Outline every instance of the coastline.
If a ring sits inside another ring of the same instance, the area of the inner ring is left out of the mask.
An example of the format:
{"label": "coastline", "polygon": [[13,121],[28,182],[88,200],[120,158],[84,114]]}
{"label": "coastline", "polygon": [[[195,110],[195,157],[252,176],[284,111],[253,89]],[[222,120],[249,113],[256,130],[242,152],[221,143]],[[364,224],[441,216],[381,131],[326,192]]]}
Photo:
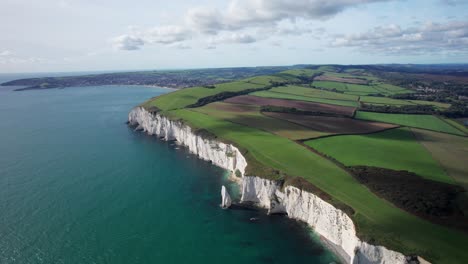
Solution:
{"label": "coastline", "polygon": [[[350,217],[344,212],[313,194],[292,186],[283,186],[277,181],[259,178],[255,176],[245,175],[246,160],[236,147],[211,139],[207,139],[193,133],[190,127],[179,121],[173,121],[159,114],[153,114],[140,107],[136,107],[129,114],[129,124],[136,127],[136,130],[142,130],[150,135],[155,135],[165,140],[175,140],[180,144],[185,146],[193,153],[197,155],[202,159],[210,161],[215,165],[231,171],[231,176],[241,187],[241,202],[253,202],[269,211],[267,213],[286,213],[290,218],[306,222],[321,238],[326,246],[340,258],[345,263],[420,263],[419,257],[404,255],[381,246],[371,245],[357,238],[356,228]],[[242,176],[238,178],[234,173],[238,169]]]}

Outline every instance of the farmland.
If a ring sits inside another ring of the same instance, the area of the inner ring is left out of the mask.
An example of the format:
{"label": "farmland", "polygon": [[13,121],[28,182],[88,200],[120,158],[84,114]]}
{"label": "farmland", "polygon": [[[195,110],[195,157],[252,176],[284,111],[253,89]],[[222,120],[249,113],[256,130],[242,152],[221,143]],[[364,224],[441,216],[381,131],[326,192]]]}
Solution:
{"label": "farmland", "polygon": [[452,179],[446,175],[444,171],[425,149],[419,144],[410,130],[406,128],[401,128],[368,135],[337,136],[307,141],[307,145],[337,160],[347,166],[357,166],[361,165],[385,168],[396,170],[407,170],[429,179],[449,183],[453,183]]}
{"label": "farmland", "polygon": [[367,84],[368,82],[364,79],[360,79],[348,77],[339,77],[327,75],[322,75],[314,79],[317,81],[330,81],[346,83],[357,84]]}
{"label": "farmland", "polygon": [[230,98],[225,100],[225,102],[233,103],[238,104],[242,104],[264,106],[268,105],[295,108],[306,111],[318,112],[323,113],[327,113],[337,115],[352,116],[354,112],[354,108],[350,107],[333,105],[317,103],[313,102],[299,101],[283,99],[269,98],[268,98],[249,95],[245,96],[239,96]]}
{"label": "farmland", "polygon": [[356,101],[358,100],[358,96],[331,92],[325,90],[321,90],[308,87],[289,85],[283,86],[272,88],[270,91],[274,92],[291,94],[296,95],[315,98],[319,98],[335,100],[339,100]]}
{"label": "farmland", "polygon": [[413,105],[414,103],[408,101],[395,99],[390,98],[386,97],[366,96],[361,96],[360,99],[360,101],[368,104],[375,104],[394,105]]}
{"label": "farmland", "polygon": [[[355,84],[338,82],[325,81],[313,81],[312,86],[332,91],[336,91],[347,94],[358,95],[365,95],[380,94],[383,92],[375,87],[376,86],[370,85]],[[387,94],[387,92],[384,93]]]}
{"label": "farmland", "polygon": [[201,98],[217,94],[223,92],[237,92],[248,89],[254,89],[263,88],[265,85],[246,82],[242,81],[237,81],[239,82],[234,82],[218,84],[213,86],[213,88],[201,87],[188,88],[181,90],[176,93],[172,93],[166,94],[155,99],[145,103],[144,106],[147,107],[155,106],[162,110],[169,110],[183,108],[189,105],[196,103]]}
{"label": "farmland", "polygon": [[[463,233],[456,232],[447,228],[429,223],[415,216],[410,215],[380,199],[341,169],[336,166],[331,162],[309,151],[305,148],[280,136],[275,135],[247,126],[237,124],[219,119],[210,115],[195,112],[191,110],[181,109],[167,113],[173,118],[180,118],[195,128],[203,128],[223,139],[234,143],[242,149],[247,151],[247,160],[254,159],[250,164],[260,163],[260,167],[248,167],[247,174],[276,179],[281,178],[282,173],[292,176],[301,177],[313,184],[333,197],[337,202],[344,203],[352,207],[356,212],[352,217],[359,227],[360,235],[367,239],[372,239],[377,243],[389,246],[396,250],[404,252],[411,252],[428,256],[432,259],[451,259],[454,255],[464,257],[460,247],[467,238]],[[262,175],[266,171],[265,167],[278,170],[280,174],[269,173]],[[426,250],[437,253],[428,255]],[[425,233],[424,237],[417,234]],[[398,233],[398,238],[394,237]]]}
{"label": "farmland", "polygon": [[450,177],[451,177],[467,190],[468,190],[468,164],[466,161],[466,155],[468,152],[468,138],[456,136],[419,129],[412,129],[413,132],[417,140],[431,153],[432,157],[440,163]]}
{"label": "farmland", "polygon": [[[184,122],[195,130],[207,131],[221,141],[232,143],[239,148],[248,161],[247,174],[275,180],[309,190],[317,190],[326,194],[332,204],[346,210],[357,226],[359,235],[363,240],[382,245],[407,254],[419,254],[432,261],[445,261],[455,263],[468,257],[463,245],[468,243],[467,235],[456,230],[459,222],[463,222],[467,219],[457,210],[460,188],[467,185],[466,167],[463,159],[467,154],[464,126],[448,118],[435,115],[393,114],[379,110],[384,109],[404,109],[408,106],[424,109],[423,105],[433,105],[432,113],[443,113],[450,107],[451,103],[415,99],[414,90],[388,83],[364,69],[344,69],[337,66],[321,66],[308,69],[294,69],[268,75],[251,77],[233,82],[185,89],[154,98],[141,105],[151,110]],[[385,108],[364,108],[365,105],[389,106]],[[375,112],[358,111],[359,109],[369,109]],[[455,209],[451,211],[446,209],[453,205]],[[434,192],[419,189],[428,188]]]}
{"label": "farmland", "polygon": [[263,97],[271,98],[286,99],[304,101],[322,103],[336,105],[355,107],[359,106],[358,105],[357,101],[341,100],[330,99],[315,97],[310,97],[304,96],[285,93],[282,93],[270,91],[262,91],[258,92],[252,93],[252,95]]}
{"label": "farmland", "polygon": [[341,117],[328,117],[322,116],[302,115],[282,113],[264,113],[265,115],[273,117],[282,120],[286,120],[290,122],[298,124],[303,126],[308,127],[313,130],[331,134],[357,134],[370,133],[396,127],[394,125],[382,123],[361,121],[349,118]]}
{"label": "farmland", "polygon": [[279,120],[260,114],[258,106],[233,104],[227,103],[216,102],[200,108],[195,108],[194,111],[212,116],[235,123],[251,127],[276,134],[280,136],[294,140],[310,138],[326,135],[326,133],[312,130],[300,125],[286,121]]}
{"label": "farmland", "polygon": [[356,118],[366,120],[376,121],[389,123],[412,127],[425,129],[442,132],[458,135],[464,135],[464,133],[452,126],[438,118],[434,116],[430,115],[422,115],[400,114],[395,114],[377,113],[357,111]]}

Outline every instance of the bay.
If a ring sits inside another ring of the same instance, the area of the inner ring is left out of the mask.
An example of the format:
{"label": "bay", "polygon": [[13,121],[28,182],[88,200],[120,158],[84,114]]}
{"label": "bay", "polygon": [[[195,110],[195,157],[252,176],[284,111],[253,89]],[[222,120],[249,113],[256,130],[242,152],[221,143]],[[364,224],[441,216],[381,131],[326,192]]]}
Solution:
{"label": "bay", "polygon": [[[219,208],[221,186],[226,184],[231,193],[238,193],[237,186],[228,180],[225,171],[197,158],[185,149],[133,130],[124,124],[130,109],[147,99],[171,91],[163,88],[131,86],[103,86],[16,92],[6,86],[0,89],[0,263],[330,263],[336,261],[335,257],[321,245],[316,236],[305,225],[281,216],[268,216],[261,210],[223,210]],[[249,221],[254,216],[258,221]]]}

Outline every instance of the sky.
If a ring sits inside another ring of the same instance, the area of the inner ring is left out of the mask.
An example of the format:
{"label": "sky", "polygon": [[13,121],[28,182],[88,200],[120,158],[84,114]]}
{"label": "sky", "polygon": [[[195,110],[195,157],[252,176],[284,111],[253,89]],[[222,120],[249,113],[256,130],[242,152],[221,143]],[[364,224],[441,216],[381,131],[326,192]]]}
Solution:
{"label": "sky", "polygon": [[311,0],[173,0],[169,1],[151,0],[0,0],[0,73],[35,72],[104,71],[255,66],[308,64],[365,64],[388,63],[468,63],[468,0],[427,0],[423,1],[385,0],[331,0],[327,1]]}

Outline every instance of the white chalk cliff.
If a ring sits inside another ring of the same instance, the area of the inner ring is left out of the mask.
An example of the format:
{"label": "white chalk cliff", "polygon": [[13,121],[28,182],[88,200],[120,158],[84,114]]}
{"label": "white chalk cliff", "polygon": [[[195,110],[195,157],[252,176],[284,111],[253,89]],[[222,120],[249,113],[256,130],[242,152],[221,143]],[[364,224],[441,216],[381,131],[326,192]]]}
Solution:
{"label": "white chalk cliff", "polygon": [[176,140],[202,159],[207,160],[218,166],[233,172],[237,170],[242,174],[242,195],[241,202],[250,201],[268,209],[270,213],[285,213],[291,218],[306,222],[321,236],[329,247],[347,263],[370,263],[374,264],[381,263],[391,264],[408,263],[410,259],[398,252],[393,251],[381,246],[371,245],[357,238],[355,225],[348,215],[315,195],[292,186],[288,186],[282,190],[276,181],[268,180],[253,176],[244,175],[247,162],[238,149],[232,145],[205,138],[195,134],[190,127],[179,121],[172,121],[162,115],[150,113],[141,107],[136,107],[129,113],[128,120],[130,125],[135,126],[151,135],[156,135],[166,140]]}
{"label": "white chalk cliff", "polygon": [[231,197],[230,196],[224,185],[223,185],[221,190],[222,200],[221,207],[225,209],[230,207],[232,203]]}

